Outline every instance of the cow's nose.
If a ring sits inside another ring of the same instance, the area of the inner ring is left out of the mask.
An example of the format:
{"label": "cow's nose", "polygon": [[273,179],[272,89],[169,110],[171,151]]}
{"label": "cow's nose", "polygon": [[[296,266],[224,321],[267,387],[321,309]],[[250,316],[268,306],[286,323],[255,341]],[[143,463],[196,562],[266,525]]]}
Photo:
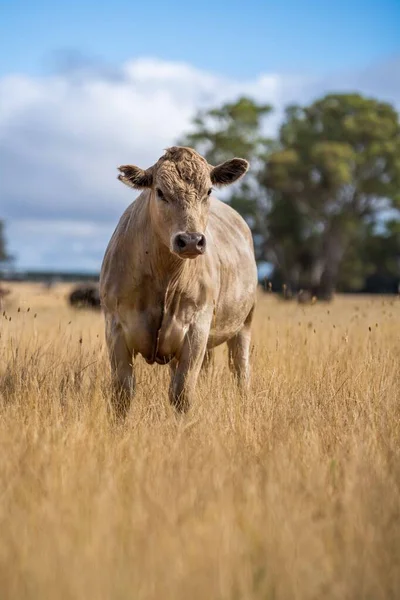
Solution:
{"label": "cow's nose", "polygon": [[183,257],[186,256],[196,256],[205,252],[206,246],[206,239],[204,235],[200,233],[194,232],[196,233],[180,233],[175,236],[174,243],[174,251]]}

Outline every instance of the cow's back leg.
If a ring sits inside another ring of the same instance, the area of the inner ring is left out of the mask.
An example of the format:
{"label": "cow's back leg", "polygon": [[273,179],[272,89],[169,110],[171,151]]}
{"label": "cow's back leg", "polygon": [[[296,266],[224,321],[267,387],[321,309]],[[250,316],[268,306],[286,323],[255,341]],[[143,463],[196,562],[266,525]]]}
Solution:
{"label": "cow's back leg", "polygon": [[229,365],[235,376],[241,390],[244,391],[248,389],[250,378],[250,360],[251,326],[254,310],[254,306],[248,316],[241,330],[232,338],[227,343],[228,347]]}
{"label": "cow's back leg", "polygon": [[124,419],[130,407],[131,402],[135,389],[135,379],[133,367],[133,358],[132,351],[128,346],[121,326],[111,317],[106,319],[106,340],[111,368],[112,387],[111,406],[113,416],[119,420]]}

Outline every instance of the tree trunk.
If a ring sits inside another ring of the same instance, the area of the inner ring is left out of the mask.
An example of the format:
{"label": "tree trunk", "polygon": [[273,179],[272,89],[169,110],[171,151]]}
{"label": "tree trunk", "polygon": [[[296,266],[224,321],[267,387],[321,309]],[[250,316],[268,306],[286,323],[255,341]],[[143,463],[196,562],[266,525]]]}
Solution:
{"label": "tree trunk", "polygon": [[327,231],[322,250],[323,260],[324,267],[321,274],[319,284],[316,293],[318,299],[329,301],[333,298],[335,291],[340,266],[345,252],[348,236],[342,224],[338,221],[333,221]]}
{"label": "tree trunk", "polygon": [[333,269],[329,267],[327,267],[322,274],[320,282],[316,294],[319,300],[330,301],[332,300],[335,292],[336,283],[337,279],[337,272],[335,273]]}

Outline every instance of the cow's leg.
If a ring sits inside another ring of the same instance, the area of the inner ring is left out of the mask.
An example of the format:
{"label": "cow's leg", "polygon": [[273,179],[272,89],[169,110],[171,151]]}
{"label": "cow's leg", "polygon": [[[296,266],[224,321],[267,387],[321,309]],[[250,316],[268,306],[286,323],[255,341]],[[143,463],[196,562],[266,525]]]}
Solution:
{"label": "cow's leg", "polygon": [[121,326],[112,319],[106,321],[106,338],[111,368],[112,387],[111,408],[114,416],[119,420],[123,420],[126,416],[131,404],[131,400],[135,390],[135,379],[133,367],[133,359],[132,352],[128,347]]}
{"label": "cow's leg", "polygon": [[209,324],[202,326],[199,324],[190,329],[185,339],[181,353],[178,359],[172,367],[172,377],[170,389],[170,401],[177,411],[182,412],[186,412],[189,408],[194,396],[198,377],[202,366],[206,348],[209,329]]}
{"label": "cow's leg", "polygon": [[232,338],[227,341],[229,357],[229,365],[236,377],[239,386],[242,391],[248,390],[248,388],[250,377],[250,365],[249,361],[251,337],[251,325],[254,309],[252,309],[241,330]]}

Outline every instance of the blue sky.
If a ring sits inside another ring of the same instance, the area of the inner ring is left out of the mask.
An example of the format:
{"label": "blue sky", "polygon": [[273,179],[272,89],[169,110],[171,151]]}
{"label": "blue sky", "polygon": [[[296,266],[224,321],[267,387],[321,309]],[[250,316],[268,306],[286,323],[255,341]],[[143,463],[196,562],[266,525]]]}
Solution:
{"label": "blue sky", "polygon": [[286,103],[306,103],[330,91],[358,91],[400,105],[400,0],[329,2],[325,0],[240,1],[166,2],[161,1],[104,3],[97,1],[0,0],[0,218],[5,219],[10,250],[20,268],[32,268],[98,270],[108,241],[122,211],[136,195],[116,180],[116,166],[130,162],[147,168],[188,129],[197,109],[216,105],[245,94],[276,109],[266,124],[266,134],[275,134]]}
{"label": "blue sky", "polygon": [[122,0],[116,3],[91,0],[60,2],[52,0],[1,0],[0,36],[2,51],[0,55],[0,73],[20,72],[38,74],[54,67],[58,52],[76,51],[107,63],[117,64],[137,56],[153,56],[171,61],[185,61],[196,67],[238,77],[252,77],[263,71],[322,73],[347,68],[356,68],[400,52],[400,0],[338,0],[331,2],[324,0],[246,0],[204,0],[199,2],[154,0],[137,2]]}

